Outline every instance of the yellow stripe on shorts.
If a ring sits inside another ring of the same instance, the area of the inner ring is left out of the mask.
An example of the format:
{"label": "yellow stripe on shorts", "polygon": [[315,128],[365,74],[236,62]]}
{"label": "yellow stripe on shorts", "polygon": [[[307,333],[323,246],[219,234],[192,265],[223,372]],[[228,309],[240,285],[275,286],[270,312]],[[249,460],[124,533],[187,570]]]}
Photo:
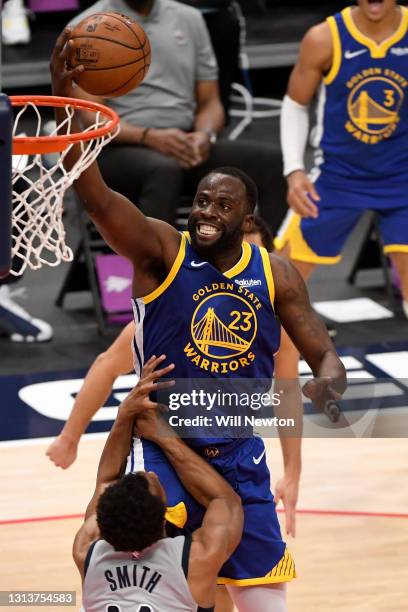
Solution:
{"label": "yellow stripe on shorts", "polygon": [[243,579],[235,579],[219,577],[217,580],[217,584],[245,586],[279,583],[292,581],[296,576],[295,564],[292,555],[286,547],[284,554],[279,562],[263,577]]}
{"label": "yellow stripe on shorts", "polygon": [[276,582],[293,580],[292,579],[296,577],[295,563],[291,554],[287,548],[286,548],[283,556],[279,562],[265,577],[272,578],[277,578]]}

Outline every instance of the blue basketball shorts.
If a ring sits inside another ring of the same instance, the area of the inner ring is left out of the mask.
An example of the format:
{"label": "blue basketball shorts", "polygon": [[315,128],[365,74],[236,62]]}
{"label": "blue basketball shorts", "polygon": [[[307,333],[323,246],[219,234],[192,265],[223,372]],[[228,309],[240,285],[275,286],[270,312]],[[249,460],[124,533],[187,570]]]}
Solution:
{"label": "blue basketball shorts", "polygon": [[321,200],[316,203],[320,212],[317,218],[302,218],[292,211],[288,212],[275,240],[275,246],[279,251],[289,244],[291,259],[320,264],[335,264],[341,260],[341,252],[349,235],[365,211],[371,210],[377,213],[379,228],[385,253],[401,252],[408,253],[408,186],[376,181],[370,186],[357,186],[356,182],[344,184],[341,188],[330,186],[320,178],[314,183]]}
{"label": "blue basketball shorts", "polygon": [[[216,469],[242,498],[244,514],[244,526],[242,540],[233,554],[221,569],[218,583],[246,586],[290,581],[296,576],[294,561],[282,538],[273,496],[270,487],[270,476],[265,457],[265,447],[262,439],[258,437],[235,440],[228,444],[194,449]],[[205,511],[184,488],[176,473],[159,447],[152,443],[143,439],[134,438],[126,469],[127,472],[144,470],[156,472],[167,494],[168,510],[166,516],[167,520],[189,532],[193,531],[200,526]]]}

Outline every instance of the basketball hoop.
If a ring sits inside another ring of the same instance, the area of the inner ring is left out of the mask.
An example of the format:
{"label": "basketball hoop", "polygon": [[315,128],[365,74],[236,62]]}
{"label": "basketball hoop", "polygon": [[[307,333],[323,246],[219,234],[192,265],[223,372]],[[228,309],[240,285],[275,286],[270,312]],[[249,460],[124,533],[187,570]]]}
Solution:
{"label": "basketball hoop", "polygon": [[[17,271],[9,270],[12,275],[21,275],[27,267],[36,270],[45,265],[56,266],[63,261],[71,261],[73,257],[72,250],[65,243],[65,231],[62,219],[64,194],[81,173],[93,163],[103,147],[115,137],[119,130],[119,118],[116,113],[106,106],[97,103],[79,99],[48,96],[10,96],[12,107],[22,107],[16,113],[13,132],[12,210],[12,258],[23,260]],[[47,136],[41,135],[44,123],[52,117],[44,118],[40,111],[40,107],[65,108],[65,119]],[[82,132],[72,132],[72,120],[77,110],[84,110],[94,112],[94,122]],[[69,173],[64,167],[64,160],[74,145],[79,145],[79,158]],[[28,123],[35,125],[31,135],[17,136],[20,131],[26,132]]]}

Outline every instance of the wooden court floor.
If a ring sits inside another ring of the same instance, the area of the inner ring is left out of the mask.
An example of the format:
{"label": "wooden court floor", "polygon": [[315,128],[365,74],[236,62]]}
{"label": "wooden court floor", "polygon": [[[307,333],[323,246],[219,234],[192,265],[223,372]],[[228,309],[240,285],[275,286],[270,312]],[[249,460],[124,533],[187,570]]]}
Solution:
{"label": "wooden court floor", "polygon": [[[403,612],[408,609],[408,447],[406,439],[369,439],[305,440],[302,481],[299,508],[297,538],[288,542],[296,560],[298,577],[288,588],[289,612]],[[83,511],[92,493],[97,462],[103,443],[102,437],[83,440],[77,462],[65,472],[54,467],[44,455],[47,443],[30,441],[18,446],[0,446],[1,491],[0,496],[0,545],[1,557],[0,590],[77,590],[78,610],[80,606],[80,583],[71,559],[72,539],[81,522],[79,516]],[[274,482],[281,473],[279,442],[271,439],[268,443],[268,454]],[[48,610],[43,607],[14,607],[13,610]]]}

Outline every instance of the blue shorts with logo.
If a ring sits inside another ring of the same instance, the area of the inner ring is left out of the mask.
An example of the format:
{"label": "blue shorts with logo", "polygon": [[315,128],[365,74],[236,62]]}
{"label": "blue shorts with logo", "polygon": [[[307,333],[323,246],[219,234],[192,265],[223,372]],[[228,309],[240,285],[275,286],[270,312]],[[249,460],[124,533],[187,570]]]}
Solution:
{"label": "blue shorts with logo", "polygon": [[[273,496],[270,487],[270,475],[266,462],[264,441],[258,437],[253,437],[213,446],[193,448],[225,478],[242,499],[244,512],[244,526],[242,540],[233,554],[220,570],[219,584],[253,585],[291,581],[296,576],[294,562],[282,538]],[[134,438],[127,466],[126,472],[143,470],[156,472],[167,494],[168,510],[166,518],[179,527],[192,532],[201,525],[204,510],[184,488],[176,473],[159,447],[151,442]]]}
{"label": "blue shorts with logo", "polygon": [[317,218],[302,218],[293,211],[289,211],[275,240],[275,247],[280,250],[288,244],[290,248],[291,259],[320,264],[335,264],[341,260],[341,252],[348,237],[364,212],[368,210],[376,212],[385,253],[402,252],[408,253],[408,185],[384,180],[361,184],[357,181],[350,181],[335,186],[320,176],[315,183],[315,187],[321,199],[316,204],[320,212]]}

